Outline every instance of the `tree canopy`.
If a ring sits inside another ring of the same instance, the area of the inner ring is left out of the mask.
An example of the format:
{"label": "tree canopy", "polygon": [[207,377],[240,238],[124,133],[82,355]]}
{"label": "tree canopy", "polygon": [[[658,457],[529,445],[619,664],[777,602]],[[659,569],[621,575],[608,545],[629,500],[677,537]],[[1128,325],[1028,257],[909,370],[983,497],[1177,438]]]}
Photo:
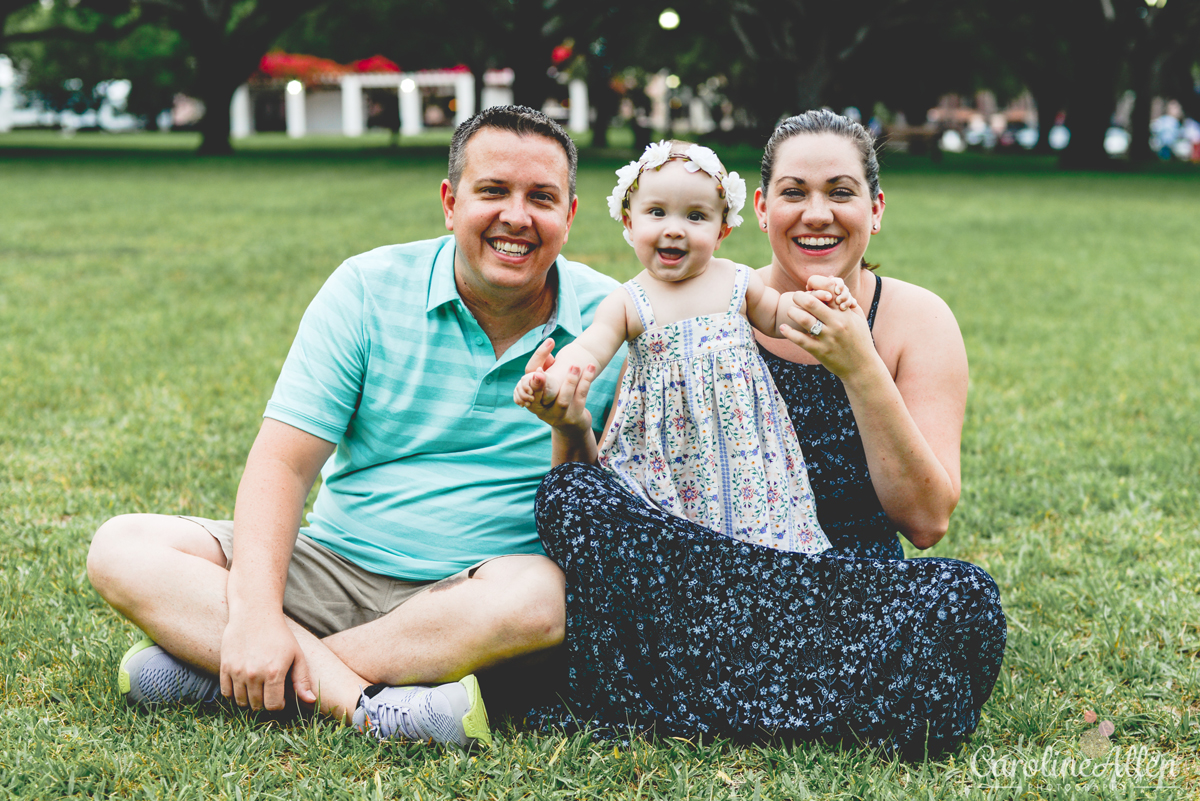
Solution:
{"label": "tree canopy", "polygon": [[1065,111],[1073,136],[1063,160],[1067,166],[1099,166],[1108,160],[1102,142],[1121,93],[1135,91],[1133,160],[1148,154],[1149,97],[1170,94],[1199,118],[1200,4],[1189,0],[852,0],[819,4],[798,0],[696,0],[682,7],[678,26],[670,31],[658,25],[659,6],[631,0],[574,3],[563,0],[460,0],[454,4],[412,0],[23,0],[0,0],[0,48],[16,53],[32,88],[61,105],[95,102],[86,88],[115,77],[133,81],[130,110],[148,119],[179,90],[205,101],[203,152],[228,151],[229,99],[271,47],[312,54],[344,62],[379,53],[410,70],[465,65],[478,75],[492,66],[513,68],[515,101],[537,106],[554,90],[555,72],[586,79],[594,112],[594,141],[600,146],[624,96],[637,104],[638,77],[666,68],[698,91],[719,92],[739,113],[740,134],[759,142],[780,117],[812,107],[854,105],[868,111],[880,103],[919,124],[941,95],[991,89],[1004,98],[1028,89],[1036,101],[1042,144],[1057,114]]}

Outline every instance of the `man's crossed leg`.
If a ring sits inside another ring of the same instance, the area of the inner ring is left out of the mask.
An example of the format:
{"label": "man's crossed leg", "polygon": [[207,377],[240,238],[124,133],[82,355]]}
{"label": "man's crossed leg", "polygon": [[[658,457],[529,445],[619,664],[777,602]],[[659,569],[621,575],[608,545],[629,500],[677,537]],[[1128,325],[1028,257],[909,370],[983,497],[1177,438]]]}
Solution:
{"label": "man's crossed leg", "polygon": [[[207,677],[220,677],[223,691],[241,705],[256,709],[282,709],[289,683],[300,701],[317,704],[321,712],[336,719],[366,722],[377,735],[413,736],[407,712],[393,724],[371,720],[376,706],[383,719],[391,702],[444,704],[441,698],[393,689],[401,685],[456,683],[476,671],[559,645],[564,632],[563,574],[548,558],[534,555],[501,556],[437,583],[415,584],[373,576],[302,536],[296,544],[284,599],[287,629],[295,640],[295,659],[283,647],[275,664],[254,674],[239,675],[240,666],[227,660],[222,674],[222,646],[229,620],[227,588],[233,529],[229,523],[159,515],[125,515],[106,522],[96,533],[88,558],[88,575],[100,595],[171,655]],[[466,706],[477,732],[482,709],[473,680],[469,678],[451,701]],[[429,730],[416,728],[420,740]]]}

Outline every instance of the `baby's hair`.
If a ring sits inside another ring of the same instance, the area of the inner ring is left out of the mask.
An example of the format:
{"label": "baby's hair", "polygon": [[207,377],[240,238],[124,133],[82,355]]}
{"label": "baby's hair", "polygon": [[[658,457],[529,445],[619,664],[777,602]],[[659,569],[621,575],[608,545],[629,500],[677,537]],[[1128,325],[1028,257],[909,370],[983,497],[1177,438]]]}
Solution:
{"label": "baby's hair", "polygon": [[[686,157],[686,150],[697,143],[674,138],[666,141],[670,146],[671,160]],[[724,191],[721,179],[712,176],[717,183],[721,199],[724,204],[722,212],[722,224],[726,224],[730,209],[730,203]],[[632,196],[639,187],[639,181],[635,180],[625,197],[623,204],[624,211],[628,213]],[[713,152],[720,167],[721,173],[727,176],[729,171],[719,157]]]}

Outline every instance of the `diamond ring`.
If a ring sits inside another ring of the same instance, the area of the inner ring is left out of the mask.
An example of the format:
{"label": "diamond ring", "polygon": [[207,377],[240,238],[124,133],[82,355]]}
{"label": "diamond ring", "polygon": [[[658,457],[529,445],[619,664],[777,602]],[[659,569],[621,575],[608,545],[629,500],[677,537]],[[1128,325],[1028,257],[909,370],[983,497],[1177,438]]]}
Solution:
{"label": "diamond ring", "polygon": [[818,320],[809,330],[809,334],[814,337],[818,337],[824,328],[824,324]]}

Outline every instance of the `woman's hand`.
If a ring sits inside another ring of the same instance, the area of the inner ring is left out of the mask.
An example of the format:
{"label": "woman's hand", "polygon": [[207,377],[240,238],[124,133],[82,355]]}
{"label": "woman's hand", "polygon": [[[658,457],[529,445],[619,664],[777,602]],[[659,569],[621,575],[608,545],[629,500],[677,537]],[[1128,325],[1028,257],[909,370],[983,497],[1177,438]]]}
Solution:
{"label": "woman's hand", "polygon": [[811,354],[833,373],[844,379],[856,371],[868,366],[883,367],[875,350],[865,315],[841,279],[824,276],[815,276],[809,279],[807,292],[795,292],[792,297],[793,307],[789,312],[790,325],[781,326],[781,332],[791,341]]}
{"label": "woman's hand", "polygon": [[960,494],[959,450],[967,384],[967,365],[961,337],[951,312],[936,295],[898,281],[889,284],[894,320],[903,315],[904,325],[890,329],[885,347],[891,349],[887,361],[876,348],[862,309],[838,310],[821,301],[820,293],[835,291],[828,277],[815,277],[809,280],[809,292],[795,292],[791,326],[783,327],[783,333],[842,380],[860,432],[873,486],[887,515],[917,548],[927,548],[937,543],[944,534]]}

